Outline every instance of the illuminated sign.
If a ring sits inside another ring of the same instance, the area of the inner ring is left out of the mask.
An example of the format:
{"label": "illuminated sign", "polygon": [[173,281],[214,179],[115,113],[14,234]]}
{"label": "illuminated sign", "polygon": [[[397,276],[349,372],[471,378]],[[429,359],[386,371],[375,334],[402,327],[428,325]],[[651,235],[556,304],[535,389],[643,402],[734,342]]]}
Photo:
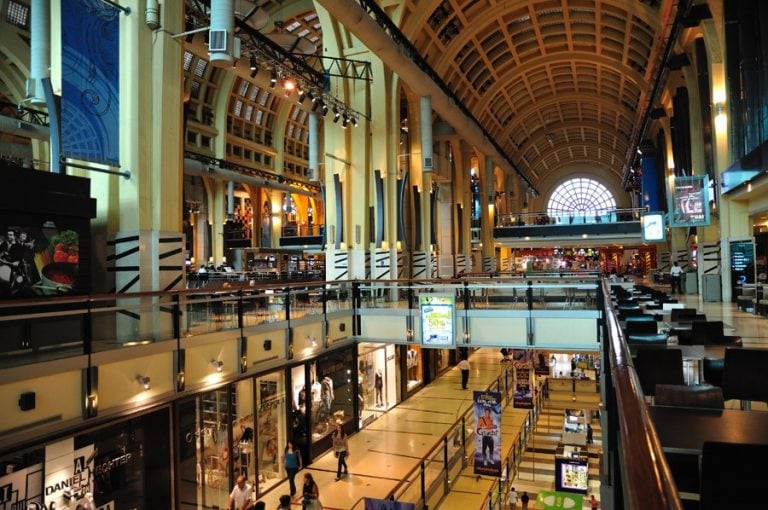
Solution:
{"label": "illuminated sign", "polygon": [[419,299],[421,316],[422,334],[422,344],[425,346],[451,346],[454,342],[454,296],[450,294],[420,294]]}
{"label": "illuminated sign", "polygon": [[664,213],[658,212],[652,212],[650,213],[645,213],[642,217],[642,237],[644,241],[656,242],[657,241],[664,241],[666,236],[666,228],[664,218]]}
{"label": "illuminated sign", "polygon": [[670,226],[678,227],[704,226],[709,225],[709,186],[707,176],[687,176],[683,177],[674,177],[671,193],[670,213]]}

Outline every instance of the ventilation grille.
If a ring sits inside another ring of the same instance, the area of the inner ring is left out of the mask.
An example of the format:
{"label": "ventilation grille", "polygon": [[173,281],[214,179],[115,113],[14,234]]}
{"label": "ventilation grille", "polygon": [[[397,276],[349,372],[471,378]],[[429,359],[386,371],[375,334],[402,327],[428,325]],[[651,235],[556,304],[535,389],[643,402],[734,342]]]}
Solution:
{"label": "ventilation grille", "polygon": [[227,30],[215,30],[211,29],[209,32],[209,52],[227,52]]}

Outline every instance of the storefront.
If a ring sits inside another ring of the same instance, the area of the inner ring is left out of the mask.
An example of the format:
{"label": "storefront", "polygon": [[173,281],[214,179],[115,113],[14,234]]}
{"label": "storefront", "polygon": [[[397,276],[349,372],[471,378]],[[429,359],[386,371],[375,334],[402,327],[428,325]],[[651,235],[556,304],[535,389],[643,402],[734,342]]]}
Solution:
{"label": "storefront", "polygon": [[0,491],[2,508],[55,508],[81,508],[87,510],[106,508],[117,510],[172,508],[171,483],[171,454],[169,434],[169,407],[113,424],[74,435],[32,450],[25,451],[0,459]]}
{"label": "storefront", "polygon": [[423,385],[424,381],[424,371],[423,354],[421,346],[417,345],[400,346],[404,351],[404,374],[405,372],[404,382],[405,386],[404,391],[410,393]]}
{"label": "storefront", "polygon": [[357,373],[353,372],[355,353],[355,345],[348,348],[333,352],[290,368],[291,408],[291,436],[297,447],[301,449],[307,462],[311,462],[331,446],[330,434],[340,423],[348,434],[357,426],[353,420],[356,408],[354,390],[356,383]]}
{"label": "storefront", "polygon": [[254,482],[254,490],[259,496],[283,480],[281,452],[286,440],[286,400],[283,371],[278,371],[258,377],[246,379],[205,393],[177,404],[177,416],[179,431],[177,442],[178,456],[177,480],[181,508],[196,508],[200,505],[224,507],[235,478],[241,473]]}
{"label": "storefront", "polygon": [[358,345],[358,399],[360,404],[359,427],[363,428],[382,414],[396,405],[400,400],[397,382],[396,345],[390,345],[363,343]]}

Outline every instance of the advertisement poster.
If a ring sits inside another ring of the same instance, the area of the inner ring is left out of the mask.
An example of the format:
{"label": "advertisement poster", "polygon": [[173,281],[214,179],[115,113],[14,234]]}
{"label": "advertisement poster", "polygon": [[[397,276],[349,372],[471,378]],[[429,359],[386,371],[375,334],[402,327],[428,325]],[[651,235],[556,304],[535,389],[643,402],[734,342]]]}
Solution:
{"label": "advertisement poster", "polygon": [[42,463],[40,463],[5,475],[0,478],[0,510],[33,509],[37,504],[37,508],[42,508],[42,496],[41,491],[42,485],[43,467]]}
{"label": "advertisement poster", "polygon": [[540,491],[537,496],[537,508],[541,508],[548,510],[575,509],[580,510],[583,506],[583,497],[582,495],[553,491]]}
{"label": "advertisement poster", "polygon": [[530,409],[533,408],[533,386],[531,383],[531,375],[533,368],[532,362],[522,361],[515,361],[515,381],[513,401],[513,407],[518,408]]}
{"label": "advertisement poster", "polygon": [[502,463],[501,458],[501,393],[494,392],[473,391],[474,412],[476,425],[474,463],[474,474],[497,476],[501,476]]}
{"label": "advertisement poster", "polygon": [[79,261],[79,234],[73,230],[59,230],[53,222],[49,221],[38,227],[12,225],[0,226],[0,299],[9,298],[67,294],[77,290]]}
{"label": "advertisement poster", "polygon": [[670,226],[678,227],[704,226],[709,225],[709,192],[707,176],[689,176],[687,177],[675,177],[671,197],[670,212],[671,210]]}
{"label": "advertisement poster", "polygon": [[94,485],[93,479],[94,471],[95,449],[93,444],[74,450],[74,437],[45,446],[45,468],[44,503],[47,508],[75,508],[79,506],[86,510],[97,510],[93,501]]}
{"label": "advertisement poster", "polygon": [[388,500],[377,499],[365,497],[364,499],[365,505],[365,510],[415,510],[416,508],[415,504],[411,503],[407,503]]}
{"label": "advertisement poster", "polygon": [[454,296],[447,294],[423,294],[419,296],[422,330],[422,342],[424,346],[437,346],[441,347],[454,345]]}
{"label": "advertisement poster", "polygon": [[664,213],[658,212],[652,212],[650,213],[643,214],[642,219],[642,237],[644,241],[656,242],[657,241],[664,241],[666,236],[666,227],[664,219]]}

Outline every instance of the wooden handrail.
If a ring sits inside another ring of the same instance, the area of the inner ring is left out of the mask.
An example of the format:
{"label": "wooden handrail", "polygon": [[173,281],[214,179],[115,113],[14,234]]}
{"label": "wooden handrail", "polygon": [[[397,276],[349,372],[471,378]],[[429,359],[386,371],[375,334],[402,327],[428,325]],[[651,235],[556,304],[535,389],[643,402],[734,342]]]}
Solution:
{"label": "wooden handrail", "polygon": [[617,400],[620,435],[622,439],[619,446],[622,450],[622,468],[625,507],[630,509],[651,508],[662,510],[683,510],[678,492],[653,423],[648,411],[631,356],[611,301],[608,283],[603,281],[604,306],[607,337],[604,348],[608,348],[608,355],[611,377]]}

